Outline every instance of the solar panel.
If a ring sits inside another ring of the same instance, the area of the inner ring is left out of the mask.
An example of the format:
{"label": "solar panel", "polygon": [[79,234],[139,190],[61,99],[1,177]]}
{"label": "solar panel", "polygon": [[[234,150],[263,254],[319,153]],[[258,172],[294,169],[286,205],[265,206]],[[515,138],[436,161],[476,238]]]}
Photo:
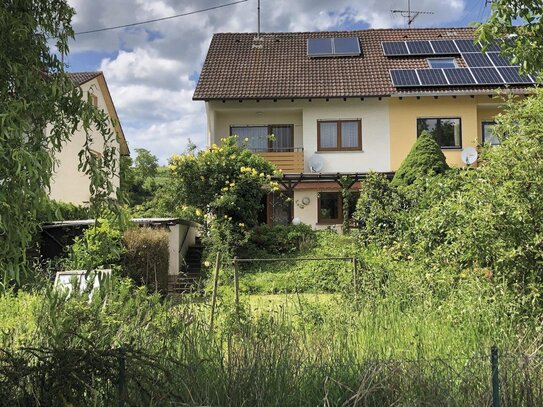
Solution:
{"label": "solar panel", "polygon": [[409,52],[405,43],[405,42],[401,41],[397,41],[395,42],[382,42],[384,53],[387,57],[388,56],[409,55]]}
{"label": "solar panel", "polygon": [[476,84],[475,80],[470,72],[469,68],[451,68],[449,69],[443,69],[445,75],[451,85],[469,85]]}
{"label": "solar panel", "polygon": [[478,84],[485,85],[494,85],[503,84],[504,82],[500,76],[496,68],[491,68],[485,67],[487,68],[471,68],[471,72],[476,80]]}
{"label": "solar panel", "polygon": [[503,56],[499,53],[495,52],[488,52],[487,55],[494,64],[494,65],[498,67],[503,66],[512,66],[512,64]]}
{"label": "solar panel", "polygon": [[429,41],[407,41],[406,43],[408,48],[411,55],[432,55],[435,53],[430,45]]}
{"label": "solar panel", "polygon": [[410,70],[391,70],[390,72],[392,81],[394,86],[398,87],[421,86],[415,70]]}
{"label": "solar panel", "polygon": [[332,38],[309,38],[307,41],[307,51],[309,56],[333,56]]}
{"label": "solar panel", "polygon": [[481,53],[482,52],[474,52],[472,53],[463,53],[462,56],[466,63],[469,67],[492,67],[493,65],[491,61],[486,55]]}
{"label": "solar panel", "polygon": [[480,52],[482,48],[479,44],[474,44],[473,40],[468,39],[464,39],[462,40],[454,40],[460,52],[464,53],[465,52]]}
{"label": "solar panel", "polygon": [[494,43],[495,44],[489,44],[486,48],[486,52],[500,52],[501,50],[501,49],[499,45]]}
{"label": "solar panel", "polygon": [[434,50],[435,54],[444,54],[442,55],[458,54],[459,52],[455,44],[452,40],[436,40],[434,41],[430,41],[431,44]]}
{"label": "solar panel", "polygon": [[359,42],[358,38],[354,37],[339,37],[333,39],[334,47],[334,55],[339,56],[361,55],[361,51]]}
{"label": "solar panel", "polygon": [[517,67],[501,67],[497,68],[503,77],[507,84],[528,84],[533,83],[532,79],[528,76],[520,75]]}
{"label": "solar panel", "polygon": [[421,69],[417,71],[421,85],[432,85],[437,86],[444,85],[448,85],[447,80],[442,70],[443,69]]}

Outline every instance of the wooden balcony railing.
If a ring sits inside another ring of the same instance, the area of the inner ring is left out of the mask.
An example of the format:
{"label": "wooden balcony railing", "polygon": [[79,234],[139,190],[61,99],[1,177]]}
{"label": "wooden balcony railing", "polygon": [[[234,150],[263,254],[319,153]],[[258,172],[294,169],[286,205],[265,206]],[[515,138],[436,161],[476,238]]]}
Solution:
{"label": "wooden balcony railing", "polygon": [[304,171],[304,157],[303,148],[299,147],[293,148],[275,149],[271,151],[257,150],[253,151],[275,165],[285,173],[300,173]]}

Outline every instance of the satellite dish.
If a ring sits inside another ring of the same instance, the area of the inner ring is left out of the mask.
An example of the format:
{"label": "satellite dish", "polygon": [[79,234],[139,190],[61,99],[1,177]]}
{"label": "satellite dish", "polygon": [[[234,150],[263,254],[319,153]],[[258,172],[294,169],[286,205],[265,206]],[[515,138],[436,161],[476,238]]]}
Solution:
{"label": "satellite dish", "polygon": [[478,157],[478,153],[476,149],[473,147],[468,147],[464,148],[461,154],[461,158],[464,163],[468,165],[470,165],[476,162]]}
{"label": "satellite dish", "polygon": [[324,164],[324,162],[321,156],[317,155],[313,155],[309,160],[309,167],[310,171],[315,173],[317,172],[321,172],[323,168]]}

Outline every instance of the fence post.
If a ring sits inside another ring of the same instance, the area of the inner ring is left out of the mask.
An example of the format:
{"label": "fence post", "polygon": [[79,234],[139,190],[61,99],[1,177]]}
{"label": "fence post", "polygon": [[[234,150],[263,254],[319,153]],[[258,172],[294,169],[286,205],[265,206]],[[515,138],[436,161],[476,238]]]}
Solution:
{"label": "fence post", "polygon": [[117,351],[119,352],[118,357],[118,364],[119,370],[118,385],[119,407],[125,407],[126,385],[126,350],[123,346]]}
{"label": "fence post", "polygon": [[352,258],[353,268],[353,286],[355,294],[356,295],[358,291],[358,278],[357,273],[358,275],[357,264],[357,258],[355,257]]}
{"label": "fence post", "polygon": [[216,256],[215,269],[213,286],[212,299],[211,309],[210,324],[210,331],[214,330],[213,329],[214,321],[214,315],[216,303],[217,291],[218,281],[219,275],[220,263],[221,257],[219,252]]}
{"label": "fence post", "polygon": [[239,306],[239,263],[236,256],[233,260],[234,270],[234,288],[235,302],[236,312],[238,312]]}
{"label": "fence post", "polygon": [[499,380],[498,357],[498,348],[495,346],[491,346],[491,355],[492,377],[492,407],[500,407],[500,399]]}

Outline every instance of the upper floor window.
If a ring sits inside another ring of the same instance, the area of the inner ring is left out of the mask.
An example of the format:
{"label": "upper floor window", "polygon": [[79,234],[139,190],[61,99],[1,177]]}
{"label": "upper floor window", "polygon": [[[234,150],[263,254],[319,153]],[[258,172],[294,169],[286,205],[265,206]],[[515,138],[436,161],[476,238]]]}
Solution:
{"label": "upper floor window", "polygon": [[435,69],[440,68],[456,68],[457,66],[454,58],[428,58],[428,63],[430,67]]}
{"label": "upper floor window", "polygon": [[427,131],[431,133],[441,148],[462,148],[461,127],[461,118],[417,118],[417,138],[421,135],[422,131]]}
{"label": "upper floor window", "polygon": [[500,141],[497,136],[493,134],[493,129],[496,123],[493,121],[484,121],[486,122],[482,122],[482,140],[483,144],[489,144],[494,146],[497,145],[501,145]]}
{"label": "upper floor window", "polygon": [[98,106],[98,97],[94,94],[91,92],[89,92],[89,100],[92,105],[96,107]]}
{"label": "upper floor window", "polygon": [[276,152],[286,151],[289,152],[294,150],[294,140],[293,125],[257,125],[253,126],[230,126],[230,135],[236,135],[239,137],[238,141],[241,146],[245,142],[249,150],[257,152],[265,152],[269,151]]}
{"label": "upper floor window", "polygon": [[319,151],[340,151],[344,150],[348,151],[355,150],[362,150],[362,145],[361,120],[337,120],[335,121],[318,121],[317,138]]}

